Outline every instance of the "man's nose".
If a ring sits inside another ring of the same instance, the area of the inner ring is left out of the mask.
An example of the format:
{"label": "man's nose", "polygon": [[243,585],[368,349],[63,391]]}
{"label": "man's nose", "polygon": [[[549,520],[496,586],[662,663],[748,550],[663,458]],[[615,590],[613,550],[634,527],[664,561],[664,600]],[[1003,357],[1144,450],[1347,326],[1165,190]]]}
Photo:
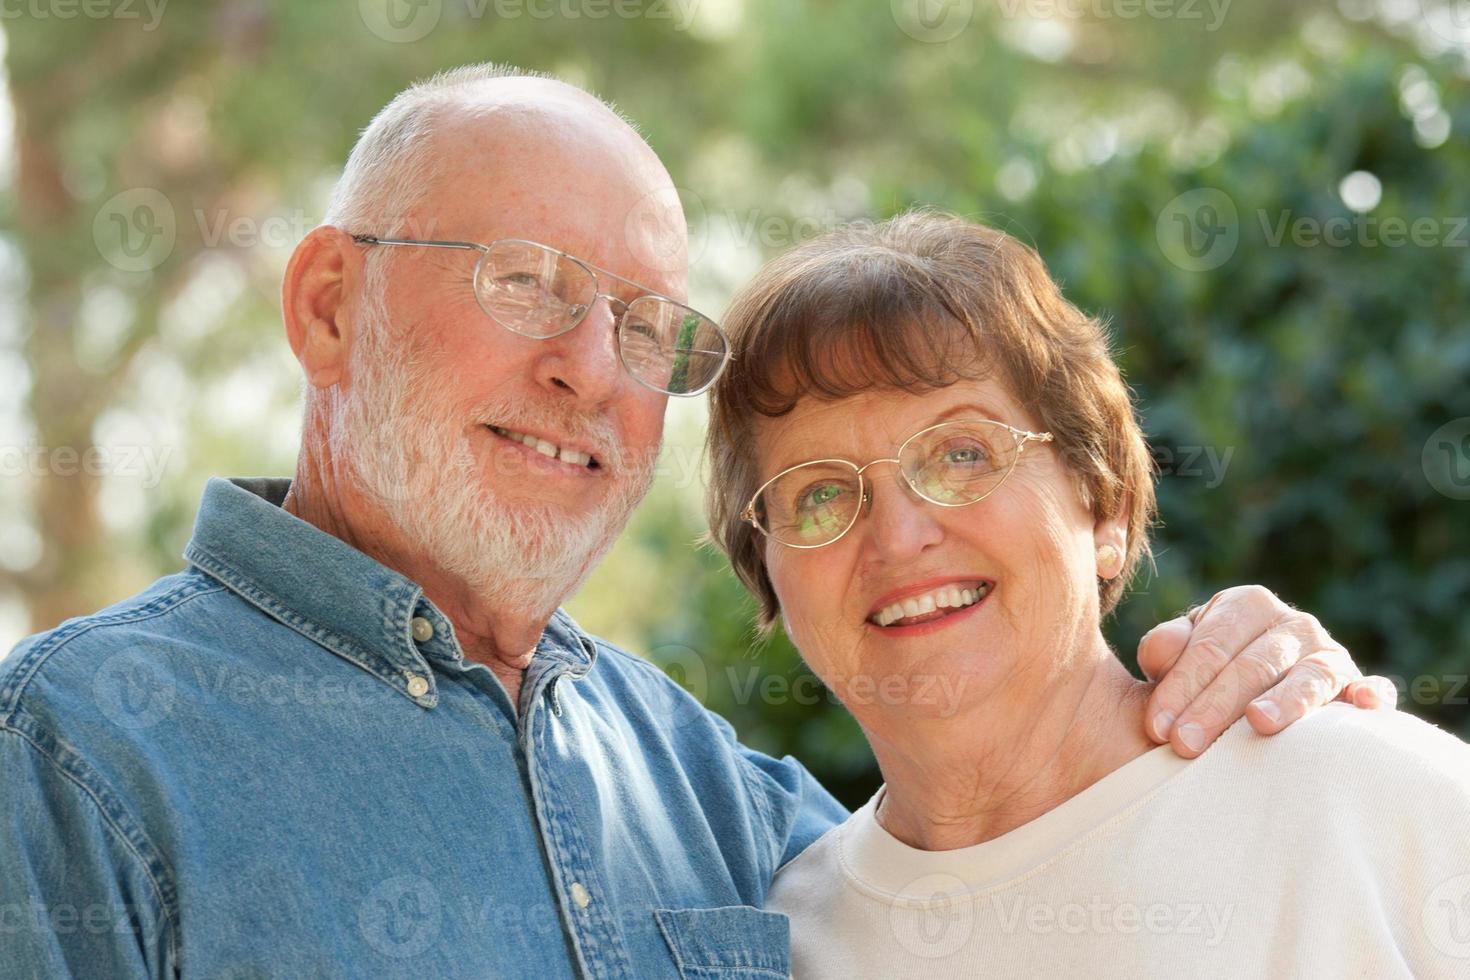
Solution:
{"label": "man's nose", "polygon": [[614,396],[623,382],[624,372],[618,351],[613,308],[606,296],[599,295],[580,322],[572,330],[540,342],[545,346],[537,360],[536,376],[539,383],[553,391],[571,395],[586,406],[600,406]]}
{"label": "man's nose", "polygon": [[867,525],[864,530],[865,546],[878,558],[886,562],[903,562],[917,557],[925,548],[940,543],[943,537],[943,529],[939,520],[938,506],[923,500],[914,494],[896,471],[866,474],[869,497],[869,512],[861,522]]}

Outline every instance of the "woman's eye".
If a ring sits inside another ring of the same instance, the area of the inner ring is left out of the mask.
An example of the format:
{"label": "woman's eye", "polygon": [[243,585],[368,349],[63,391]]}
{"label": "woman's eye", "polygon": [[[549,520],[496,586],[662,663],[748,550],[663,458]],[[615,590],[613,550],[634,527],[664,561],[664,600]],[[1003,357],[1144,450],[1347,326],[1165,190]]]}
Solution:
{"label": "woman's eye", "polygon": [[823,506],[831,502],[841,495],[842,487],[833,484],[816,487],[808,491],[801,500],[802,509],[810,509]]}
{"label": "woman's eye", "polygon": [[976,446],[964,446],[949,448],[943,456],[944,462],[950,465],[971,466],[983,464],[988,461],[988,455],[983,448]]}

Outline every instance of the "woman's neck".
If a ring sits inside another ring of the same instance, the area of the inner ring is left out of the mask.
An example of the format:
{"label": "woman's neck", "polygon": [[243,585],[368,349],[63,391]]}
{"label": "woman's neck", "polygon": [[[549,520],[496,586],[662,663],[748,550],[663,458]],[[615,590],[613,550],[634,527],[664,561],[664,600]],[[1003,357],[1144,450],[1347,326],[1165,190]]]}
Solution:
{"label": "woman's neck", "polygon": [[1044,814],[1155,746],[1144,734],[1144,708],[1152,686],[1134,679],[1098,636],[1096,650],[1068,669],[1059,682],[1040,685],[1044,692],[1038,699],[1036,677],[1017,677],[974,708],[952,718],[902,723],[901,738],[889,739],[865,725],[887,785],[876,817],[886,830],[908,845],[925,850],[950,850],[992,840]]}

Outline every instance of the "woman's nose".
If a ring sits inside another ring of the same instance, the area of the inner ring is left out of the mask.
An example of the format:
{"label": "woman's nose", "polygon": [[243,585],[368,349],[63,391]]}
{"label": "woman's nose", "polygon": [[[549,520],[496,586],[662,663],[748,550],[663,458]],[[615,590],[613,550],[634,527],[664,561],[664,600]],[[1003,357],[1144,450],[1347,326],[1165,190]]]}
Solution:
{"label": "woman's nose", "polygon": [[936,505],[923,500],[910,490],[895,471],[891,477],[885,473],[877,474],[877,480],[870,473],[867,480],[868,502],[864,523],[865,545],[879,558],[887,562],[901,562],[914,558],[926,548],[939,543],[944,535]]}

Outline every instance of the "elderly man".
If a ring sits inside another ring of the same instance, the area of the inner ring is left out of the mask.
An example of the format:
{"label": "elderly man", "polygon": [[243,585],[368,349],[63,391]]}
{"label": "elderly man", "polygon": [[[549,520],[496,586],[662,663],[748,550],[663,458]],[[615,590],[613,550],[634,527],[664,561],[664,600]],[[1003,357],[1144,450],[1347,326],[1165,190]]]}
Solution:
{"label": "elderly man", "polygon": [[[558,608],[606,551],[650,483],[668,395],[697,394],[723,365],[724,340],[716,325],[685,307],[684,226],[666,170],[633,128],[588,93],[555,81],[473,66],[409,88],[373,121],[352,153],[325,220],[296,249],[282,287],[286,332],[308,380],[302,448],[295,480],[210,480],[181,572],[110,608],[27,639],[0,665],[0,955],[4,976],[205,977],[769,976],[787,971],[787,919],[760,909],[775,871],[847,814],[795,760],[761,756],[650,664],[587,634]],[[1238,589],[1148,637],[1143,658],[1157,673],[1175,666],[1154,697],[1155,735],[1194,755],[1262,693],[1251,720],[1274,732],[1354,681],[1371,695],[1340,645],[1260,589]]]}

